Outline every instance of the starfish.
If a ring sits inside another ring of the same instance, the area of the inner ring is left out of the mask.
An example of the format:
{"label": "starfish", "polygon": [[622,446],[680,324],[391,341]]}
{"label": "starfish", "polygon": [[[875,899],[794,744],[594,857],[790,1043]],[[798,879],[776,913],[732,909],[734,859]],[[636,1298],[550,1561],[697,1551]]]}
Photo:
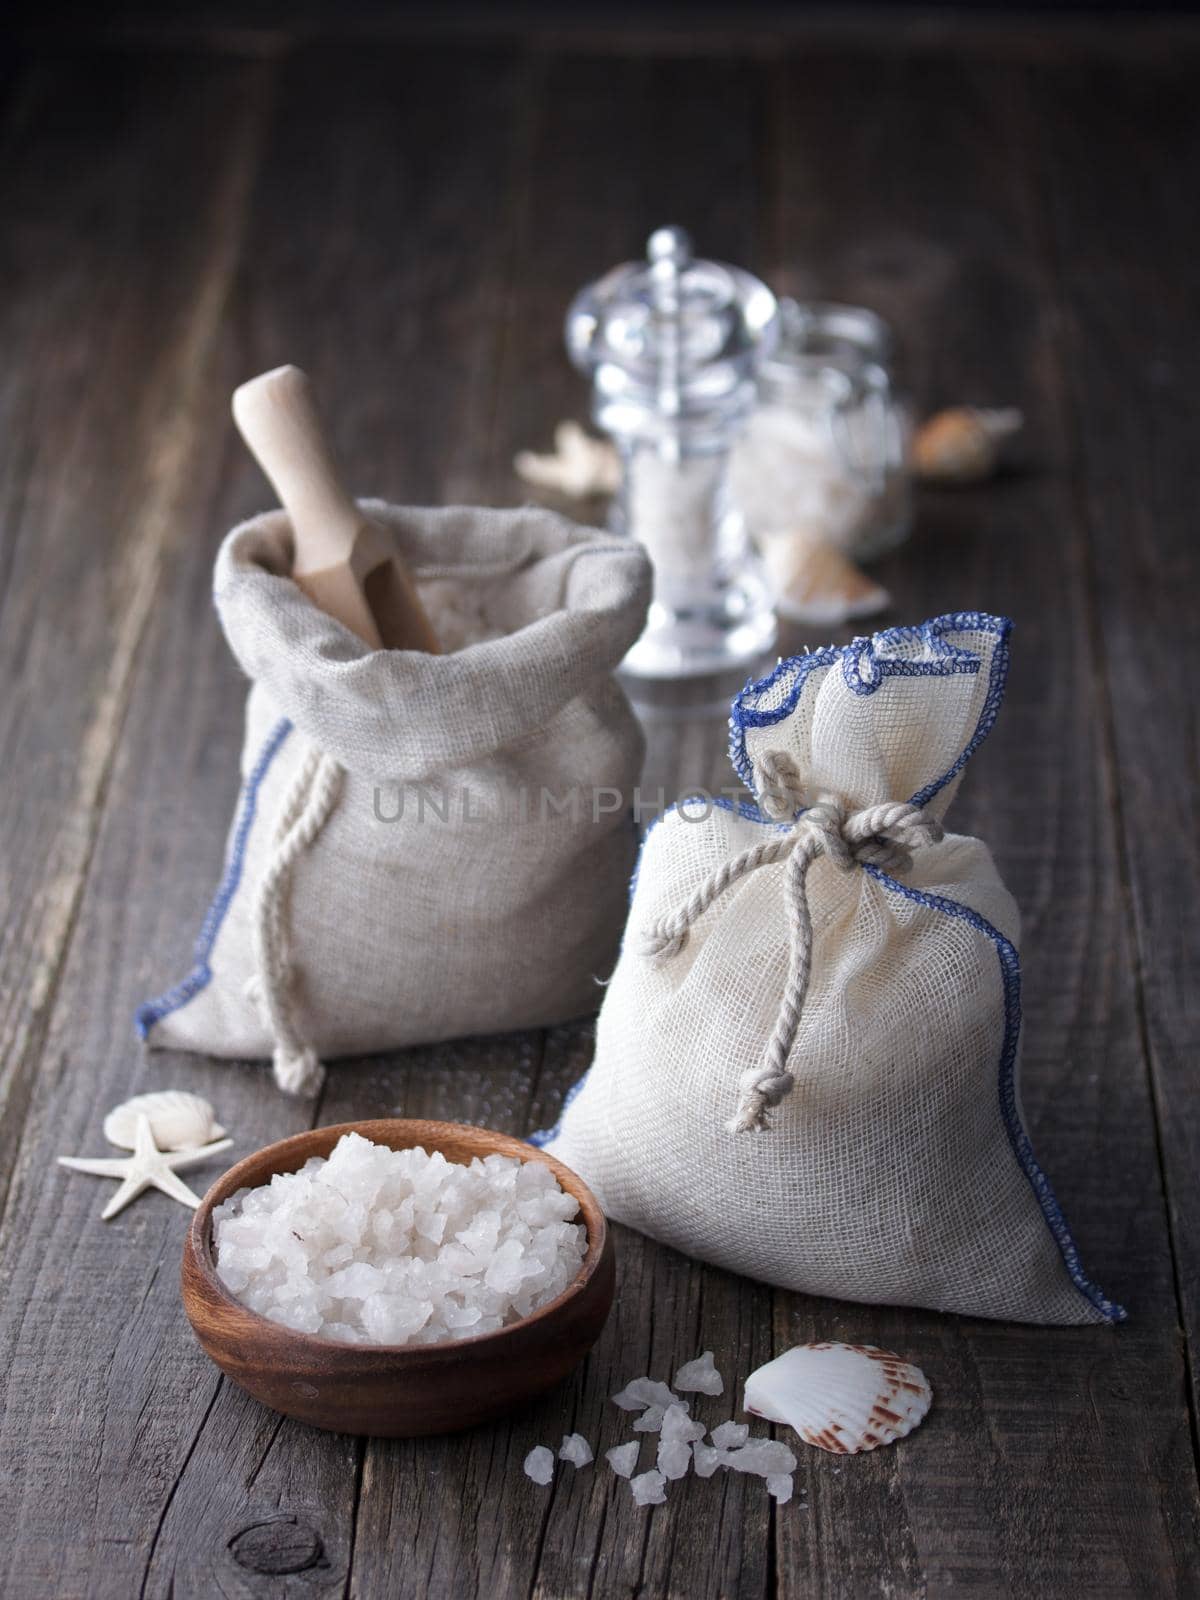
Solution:
{"label": "starfish", "polygon": [[58,1157],[59,1164],[76,1171],[123,1180],[101,1214],[103,1220],[110,1220],[151,1185],[193,1210],[200,1204],[199,1198],[176,1174],[176,1169],[194,1166],[231,1147],[233,1140],[226,1138],[195,1148],[169,1152],[160,1151],[155,1142],[148,1117],[142,1114],[137,1117],[134,1152],[128,1157],[91,1159],[87,1158]]}
{"label": "starfish", "polygon": [[555,452],[543,455],[523,450],[514,459],[515,470],[525,481],[539,487],[554,489],[570,497],[583,498],[602,493],[614,494],[620,486],[621,470],[618,453],[610,441],[592,438],[576,423],[568,421],[559,424],[555,431]]}

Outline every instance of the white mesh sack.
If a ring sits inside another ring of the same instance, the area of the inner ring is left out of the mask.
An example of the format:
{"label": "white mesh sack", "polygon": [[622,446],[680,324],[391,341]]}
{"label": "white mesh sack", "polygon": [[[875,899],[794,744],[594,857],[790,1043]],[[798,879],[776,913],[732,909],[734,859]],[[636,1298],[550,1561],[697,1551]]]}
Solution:
{"label": "white mesh sack", "polygon": [[981,840],[943,832],[942,820],[966,763],[997,717],[1007,671],[1007,620],[965,612],[785,661],[736,699],[731,720],[733,764],[759,806],[685,802],[653,828],[643,848],[624,947],[601,1010],[594,1066],[570,1097],[558,1129],[536,1138],[586,1179],[610,1216],[692,1255],[741,1273],[808,1293],[1041,1323],[1098,1323],[1125,1315],[1090,1283],[1022,1124],[1016,1080],[1020,1008],[1017,910]]}
{"label": "white mesh sack", "polygon": [[321,1081],[319,1059],[553,1022],[592,1010],[617,951],[636,843],[628,807],[643,755],[641,732],[612,672],[643,626],[649,591],[649,563],[638,546],[596,534],[543,510],[403,509],[365,501],[367,512],[390,532],[415,576],[445,654],[372,649],[312,605],[291,580],[292,534],[284,513],[261,515],[230,533],[217,560],[214,598],[232,651],[253,682],[247,705],[241,799],[229,839],[223,882],[201,930],[193,969],[179,985],[139,1009],[138,1029],[149,1042],[231,1057],[273,1056],[280,1087],[307,1094]]}

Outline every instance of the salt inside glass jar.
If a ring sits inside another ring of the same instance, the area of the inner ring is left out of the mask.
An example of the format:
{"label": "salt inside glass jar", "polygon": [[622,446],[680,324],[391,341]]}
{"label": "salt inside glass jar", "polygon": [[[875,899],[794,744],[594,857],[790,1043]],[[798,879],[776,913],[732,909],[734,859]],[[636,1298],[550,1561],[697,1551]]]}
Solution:
{"label": "salt inside glass jar", "polygon": [[573,360],[593,381],[593,416],[615,441],[622,458],[622,489],[611,510],[613,527],[644,544],[655,567],[655,589],[647,627],[622,664],[624,671],[643,678],[669,678],[748,668],[773,648],[776,632],[771,590],[729,485],[730,448],[756,401],[756,369],[776,339],[777,303],[767,286],[742,269],[693,257],[690,239],[682,229],[666,226],[650,236],[646,262],[625,263],[579,293],[566,318],[567,346]]}
{"label": "salt inside glass jar", "polygon": [[759,403],[732,452],[731,483],[750,530],[759,543],[798,533],[832,543],[854,559],[868,559],[904,541],[911,526],[911,490],[908,466],[909,416],[892,377],[892,339],[886,323],[868,309],[844,305],[780,301],[781,336],[775,350],[759,367]]}

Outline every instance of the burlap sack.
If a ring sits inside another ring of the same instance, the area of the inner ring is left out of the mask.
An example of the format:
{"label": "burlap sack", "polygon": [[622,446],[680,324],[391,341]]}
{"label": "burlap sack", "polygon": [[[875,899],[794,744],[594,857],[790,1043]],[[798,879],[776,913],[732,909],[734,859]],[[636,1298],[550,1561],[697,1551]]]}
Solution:
{"label": "burlap sack", "polygon": [[600,536],[543,510],[401,509],[368,502],[412,566],[447,654],[373,651],[311,605],[289,579],[292,536],[282,512],[258,517],[228,535],[216,564],[215,602],[232,650],[250,679],[241,800],[229,840],[224,878],[201,932],[193,970],[179,985],[139,1010],[138,1030],[153,1044],[232,1057],[272,1056],[281,1087],[310,1093],[320,1080],[319,1058],[559,1021],[593,1009],[618,946],[635,846],[629,803],[642,758],[641,732],[611,672],[643,626],[649,591],[649,564],[639,547]]}
{"label": "burlap sack", "polygon": [[778,1285],[816,1294],[1044,1323],[1094,1323],[1123,1316],[1084,1276],[1074,1244],[1022,1124],[1016,1080],[1020,1003],[1017,912],[982,841],[943,833],[940,825],[966,763],[996,719],[1006,678],[1008,622],[967,612],[786,661],[736,700],[731,721],[733,764],[762,809],[692,803],[667,814],[644,845],[624,948],[600,1015],[595,1064],[569,1102],[560,1126],[539,1140],[587,1180],[611,1216],[699,1258]]}

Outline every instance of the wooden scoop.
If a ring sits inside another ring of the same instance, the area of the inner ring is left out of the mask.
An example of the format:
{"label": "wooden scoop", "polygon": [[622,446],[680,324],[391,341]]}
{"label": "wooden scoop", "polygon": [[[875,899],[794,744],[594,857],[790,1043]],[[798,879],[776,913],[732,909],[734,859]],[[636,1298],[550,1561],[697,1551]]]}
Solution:
{"label": "wooden scoop", "polygon": [[439,642],[411,579],[386,532],[363,513],[348,492],[330,442],[317,411],[309,378],[295,366],[283,366],[242,384],[233,394],[232,411],[240,432],[274,488],[292,523],[296,551],[292,578],[317,607],[346,626],[372,648],[408,649],[439,653]]}

